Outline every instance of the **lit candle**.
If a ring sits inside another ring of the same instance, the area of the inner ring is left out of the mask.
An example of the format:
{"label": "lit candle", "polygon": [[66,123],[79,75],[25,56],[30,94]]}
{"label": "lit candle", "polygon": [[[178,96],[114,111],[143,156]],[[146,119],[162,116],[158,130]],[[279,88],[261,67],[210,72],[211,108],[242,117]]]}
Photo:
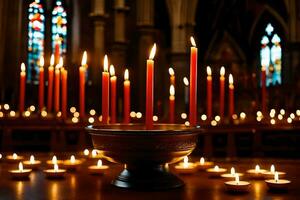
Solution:
{"label": "lit candle", "polygon": [[189,112],[189,121],[191,126],[195,126],[197,122],[197,50],[195,41],[193,37],[190,38],[192,44],[190,56],[190,93]]}
{"label": "lit candle", "polygon": [[102,123],[107,124],[109,123],[109,80],[108,63],[108,59],[107,55],[105,55],[104,60],[104,70],[102,73]]}
{"label": "lit candle", "polygon": [[7,155],[6,158],[8,162],[13,162],[11,163],[19,162],[25,158],[22,156],[17,155],[17,153],[13,153],[12,155]]}
{"label": "lit candle", "polygon": [[280,173],[276,172],[274,174],[274,179],[270,179],[266,180],[265,181],[270,189],[273,190],[286,190],[290,184],[291,182],[291,181],[283,179],[279,179],[279,174]]}
{"label": "lit candle", "polygon": [[76,170],[82,163],[82,161],[77,159],[76,159],[74,155],[71,155],[70,159],[68,160],[63,161],[63,164],[66,169],[71,170]]}
{"label": "lit candle", "polygon": [[61,112],[63,119],[66,119],[67,117],[67,74],[68,74],[67,70],[63,67],[61,69],[62,88],[62,97]]}
{"label": "lit candle", "polygon": [[202,156],[199,161],[199,162],[196,163],[198,170],[205,170],[211,167],[211,165],[212,167],[214,163],[212,162],[205,161],[205,160]]}
{"label": "lit candle", "polygon": [[56,113],[59,112],[60,100],[60,69],[63,65],[63,60],[64,59],[60,58],[59,64],[56,65],[55,70],[54,91],[54,109]]}
{"label": "lit candle", "polygon": [[110,69],[109,69],[111,78],[110,76],[111,92],[111,99],[110,97],[111,103],[111,123],[116,123],[116,108],[117,92],[117,78],[115,74],[115,69],[113,65],[110,65]]}
{"label": "lit candle", "polygon": [[231,73],[229,76],[229,118],[232,119],[232,115],[234,114],[234,90],[233,77]]}
{"label": "lit candle", "polygon": [[212,117],[212,78],[211,74],[212,74],[210,66],[207,66],[207,94],[207,117],[210,121]]}
{"label": "lit candle", "polygon": [[228,170],[224,168],[220,168],[217,164],[214,168],[211,168],[207,169],[207,171],[210,175],[210,177],[216,177],[214,178],[221,177],[219,176]]}
{"label": "lit candle", "polygon": [[170,79],[170,85],[173,85],[175,88],[175,74],[174,69],[170,67],[168,70],[169,71]]}
{"label": "lit candle", "polygon": [[90,153],[88,149],[84,149],[83,154],[83,155],[87,157],[88,155],[89,157],[89,153]]}
{"label": "lit candle", "polygon": [[130,123],[130,106],[131,108],[130,103],[130,88],[129,73],[128,69],[126,69],[124,75],[124,123]]}
{"label": "lit candle", "polygon": [[[272,165],[271,164],[270,171],[266,171],[262,173],[265,179],[272,179],[274,176],[276,169],[275,171],[275,167],[276,166]],[[285,172],[277,171],[277,172],[280,177],[284,177],[286,173]]]}
{"label": "lit candle", "polygon": [[47,178],[52,179],[59,179],[64,178],[66,171],[65,169],[59,169],[58,164],[54,164],[54,165],[53,169],[48,169],[44,170],[44,172]]}
{"label": "lit candle", "polygon": [[87,53],[85,50],[82,57],[81,67],[80,65],[79,70],[79,107],[80,115],[83,119],[85,115],[85,82],[86,82],[85,78],[87,66]]}
{"label": "lit candle", "polygon": [[20,116],[22,116],[23,111],[24,113],[25,99],[25,95],[26,79],[26,67],[24,63],[21,64],[20,81],[20,86],[19,103],[19,108]]}
{"label": "lit candle", "polygon": [[255,169],[251,169],[247,170],[247,172],[251,177],[255,179],[259,179],[264,177],[262,173],[266,172],[266,171],[265,169],[261,169],[259,165],[257,165],[256,164]]}
{"label": "lit candle", "polygon": [[35,170],[37,170],[39,167],[41,163],[41,161],[37,160],[36,161],[33,155],[31,155],[29,160],[27,160],[23,162],[25,166],[27,166],[32,169]]}
{"label": "lit candle", "polygon": [[177,172],[181,174],[191,174],[196,172],[197,170],[197,168],[195,164],[191,162],[188,161],[188,157],[186,156],[185,155],[183,162],[180,163],[175,166],[176,173]]}
{"label": "lit candle", "polygon": [[225,88],[225,69],[223,65],[220,70],[220,116],[222,120],[224,117],[224,94],[225,90],[224,92]]}
{"label": "lit candle", "polygon": [[188,110],[189,106],[188,108],[189,96],[189,81],[187,77],[185,77],[183,78],[184,88],[184,96],[185,108],[187,112]]}
{"label": "lit candle", "polygon": [[44,106],[44,58],[42,55],[39,61],[39,67],[40,65],[39,70],[39,108],[40,112],[43,110]]}
{"label": "lit candle", "polygon": [[95,159],[101,158],[101,156],[96,149],[93,149],[90,155],[90,158]]}
{"label": "lit candle", "polygon": [[15,179],[28,179],[29,176],[32,170],[30,169],[24,169],[23,166],[22,162],[19,162],[18,169],[14,170],[10,170],[9,172],[12,178]]}
{"label": "lit candle", "polygon": [[48,112],[51,112],[52,108],[53,96],[53,80],[54,66],[53,68],[54,64],[54,56],[52,53],[50,61],[50,65],[48,69],[48,93],[47,98],[48,96],[47,104],[47,108]]}
{"label": "lit candle", "polygon": [[153,109],[154,91],[154,59],[153,61],[156,51],[156,44],[154,44],[152,48],[150,53],[149,58],[147,61],[147,65],[146,84],[146,128],[152,128],[153,124]]}
{"label": "lit candle", "polygon": [[262,100],[261,98],[262,103],[261,103],[262,105],[261,106],[263,115],[266,115],[267,110],[266,99],[267,98],[266,95],[267,95],[266,92],[267,94],[266,87],[266,70],[265,66],[262,66],[261,71],[261,90],[262,94],[261,92],[262,96],[261,95]]}
{"label": "lit candle", "polygon": [[238,173],[236,172],[234,167],[232,167],[230,171],[230,173],[222,174],[221,177],[224,178],[231,180],[235,178],[237,174],[239,177],[240,177],[244,175],[243,173]]}
{"label": "lit candle", "polygon": [[246,181],[240,181],[239,179],[239,175],[237,174],[235,174],[235,180],[233,181],[229,181],[225,182],[225,185],[228,191],[235,192],[247,192],[249,189],[250,183]]}
{"label": "lit candle", "polygon": [[61,164],[64,162],[62,160],[58,160],[56,155],[54,155],[51,160],[47,160],[46,162],[48,165]]}
{"label": "lit candle", "polygon": [[93,165],[88,167],[88,169],[90,173],[90,174],[95,175],[100,175],[104,174],[105,171],[109,169],[109,166],[105,165],[103,165],[102,160],[98,160],[97,163],[97,165]]}
{"label": "lit candle", "polygon": [[174,123],[175,119],[175,89],[174,85],[171,85],[170,88],[169,93],[170,91],[169,102],[169,123]]}

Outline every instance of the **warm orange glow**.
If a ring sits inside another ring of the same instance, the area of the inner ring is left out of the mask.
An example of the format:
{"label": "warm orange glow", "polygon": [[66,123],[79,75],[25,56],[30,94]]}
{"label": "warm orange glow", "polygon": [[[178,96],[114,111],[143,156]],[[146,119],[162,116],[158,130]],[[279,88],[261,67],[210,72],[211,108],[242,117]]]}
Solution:
{"label": "warm orange glow", "polygon": [[124,81],[129,80],[129,70],[127,69],[125,69],[124,76],[124,80],[126,80]]}
{"label": "warm orange glow", "polygon": [[63,63],[64,65],[63,60],[63,59],[64,58],[60,57],[59,62],[59,66],[62,67],[63,67]]}
{"label": "warm orange glow", "polygon": [[110,65],[109,71],[111,76],[115,76],[115,69],[113,65]]}
{"label": "warm orange glow", "polygon": [[108,72],[108,58],[106,54],[104,57],[104,71],[107,72]]}
{"label": "warm orange glow", "polygon": [[183,81],[185,86],[189,86],[189,81],[186,76],[185,78],[184,76]]}
{"label": "warm orange glow", "polygon": [[174,69],[170,67],[169,70],[169,74],[170,76],[174,76],[175,74]]}
{"label": "warm orange glow", "polygon": [[54,53],[53,55],[52,53],[50,60],[50,65],[53,66],[55,61]]}
{"label": "warm orange glow", "polygon": [[192,46],[196,47],[196,43],[193,37],[190,37],[190,39]]}
{"label": "warm orange glow", "polygon": [[156,52],[156,44],[155,42],[151,50],[149,57],[150,60],[153,60]]}
{"label": "warm orange glow", "polygon": [[86,66],[87,60],[87,53],[85,50],[82,57],[81,66]]}
{"label": "warm orange glow", "polygon": [[261,67],[261,71],[266,71],[266,67],[264,65]]}
{"label": "warm orange glow", "polygon": [[220,70],[220,75],[223,76],[225,75],[225,69],[223,65]]}
{"label": "warm orange glow", "polygon": [[45,57],[41,56],[39,61],[39,65],[40,67],[44,67],[44,58]]}
{"label": "warm orange glow", "polygon": [[35,159],[33,155],[31,155],[30,158],[30,163],[33,164],[35,163]]}
{"label": "warm orange glow", "polygon": [[207,71],[207,75],[210,76],[211,76],[212,73],[211,68],[210,66],[207,66],[206,71]]}
{"label": "warm orange glow", "polygon": [[23,62],[21,65],[21,71],[24,72],[25,72],[26,68],[25,64]]}
{"label": "warm orange glow", "polygon": [[19,171],[21,171],[22,173],[23,169],[23,165],[22,162],[19,162],[19,166],[17,167],[19,167]]}
{"label": "warm orange glow", "polygon": [[229,77],[229,84],[232,85],[233,85],[233,81],[234,82],[232,74],[230,74]]}
{"label": "warm orange glow", "polygon": [[175,89],[174,85],[171,85],[169,90],[170,96],[174,96],[175,94]]}
{"label": "warm orange glow", "polygon": [[57,164],[54,164],[54,172],[57,172],[59,169]]}

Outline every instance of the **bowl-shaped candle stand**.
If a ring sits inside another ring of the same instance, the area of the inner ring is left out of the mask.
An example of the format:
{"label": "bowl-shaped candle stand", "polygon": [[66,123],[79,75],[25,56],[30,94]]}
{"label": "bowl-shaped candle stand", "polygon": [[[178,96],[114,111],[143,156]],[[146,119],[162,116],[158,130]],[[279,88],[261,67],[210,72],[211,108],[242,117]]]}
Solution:
{"label": "bowl-shaped candle stand", "polygon": [[74,155],[72,155],[69,160],[64,160],[63,163],[65,169],[70,170],[77,170],[77,169],[82,163],[82,161],[77,159],[76,160]]}
{"label": "bowl-shaped candle stand", "polygon": [[230,173],[222,174],[221,173],[221,177],[226,179],[230,181],[230,180],[234,180],[236,178],[236,174],[237,175],[240,177],[245,175],[242,173],[236,173],[235,169],[232,167]]}
{"label": "bowl-shaped candle stand", "polygon": [[[262,173],[264,177],[264,179],[273,179],[275,174],[275,166],[273,165],[271,165],[270,170],[271,171],[266,171]],[[276,171],[277,172],[279,177],[281,178],[285,176],[287,174],[284,172]]]}
{"label": "bowl-shaped candle stand", "polygon": [[181,162],[174,167],[175,171],[180,174],[192,174],[196,172],[197,170],[197,168],[195,164],[191,162],[188,161],[188,157],[186,155],[184,158],[184,162]]}
{"label": "bowl-shaped candle stand", "polygon": [[29,160],[27,160],[23,162],[24,166],[25,166],[33,170],[37,170],[40,166],[41,165],[41,161],[37,160],[36,161],[33,155],[31,155]]}
{"label": "bowl-shaped candle stand", "polygon": [[210,168],[206,170],[209,174],[210,177],[215,178],[219,178],[221,174],[225,173],[225,172],[228,170],[224,168],[220,168],[217,164],[214,168]]}
{"label": "bowl-shaped candle stand", "polygon": [[291,181],[283,179],[279,179],[279,175],[276,171],[274,174],[274,179],[270,179],[266,180],[265,181],[268,186],[270,190],[275,190],[273,191],[279,190],[277,191],[283,190],[287,190],[289,185],[290,185]]}
{"label": "bowl-shaped candle stand", "polygon": [[11,154],[13,155],[8,155],[6,156],[6,160],[11,163],[18,163],[24,159],[24,157],[22,156],[20,156],[15,153]]}
{"label": "bowl-shaped candle stand", "polygon": [[56,156],[54,155],[51,160],[47,160],[46,162],[48,165],[52,165],[52,166],[56,164],[58,165],[63,164],[63,160],[58,160]]}
{"label": "bowl-shaped candle stand", "polygon": [[25,169],[24,170],[23,165],[21,161],[18,166],[18,169],[12,170],[9,171],[10,174],[13,179],[28,179],[30,174],[32,170],[30,169]]}
{"label": "bowl-shaped candle stand", "polygon": [[132,188],[145,190],[169,189],[183,186],[185,184],[179,178],[172,174],[164,167],[165,163],[173,164],[183,159],[183,157],[188,155],[195,149],[196,145],[199,128],[187,127],[183,125],[175,124],[154,124],[153,129],[146,129],[145,125],[137,124],[112,124],[114,125],[88,126],[87,129],[88,133],[91,134],[94,148],[98,149],[103,157],[112,162],[124,164],[127,166],[112,183],[114,186],[125,188]]}
{"label": "bowl-shaped candle stand", "polygon": [[225,182],[225,186],[228,191],[233,192],[241,193],[242,192],[248,192],[250,184],[249,182],[245,181],[241,181],[240,182],[239,177],[236,173],[235,180],[231,181],[229,181]]}
{"label": "bowl-shaped candle stand", "polygon": [[54,164],[54,165],[53,169],[48,169],[44,170],[44,172],[46,176],[46,178],[51,179],[61,179],[65,177],[66,170],[64,169],[59,169],[57,164]]}
{"label": "bowl-shaped candle stand", "polygon": [[109,169],[109,166],[105,165],[103,165],[102,160],[98,160],[97,163],[97,165],[93,165],[88,167],[89,173],[93,175],[103,175],[105,172],[106,171]]}
{"label": "bowl-shaped candle stand", "polygon": [[247,170],[247,173],[251,178],[256,179],[263,179],[264,177],[263,173],[264,173],[268,170],[263,169],[262,170],[258,164],[257,166],[256,164],[255,169],[251,169]]}
{"label": "bowl-shaped candle stand", "polygon": [[207,170],[207,169],[212,167],[214,164],[213,162],[205,161],[205,160],[202,156],[199,161],[200,162],[197,162],[195,163],[197,167],[198,170],[203,171]]}

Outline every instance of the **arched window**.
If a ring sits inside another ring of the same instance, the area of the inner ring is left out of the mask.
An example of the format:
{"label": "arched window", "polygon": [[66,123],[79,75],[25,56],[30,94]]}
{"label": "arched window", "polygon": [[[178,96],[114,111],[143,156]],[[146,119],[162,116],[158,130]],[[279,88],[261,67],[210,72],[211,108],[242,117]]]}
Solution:
{"label": "arched window", "polygon": [[29,21],[28,26],[28,56],[27,60],[28,64],[27,71],[27,82],[32,82],[30,81],[36,82],[38,79],[39,68],[38,63],[39,58],[44,54],[44,44],[45,19],[43,7],[39,0],[35,0],[29,5],[28,12],[28,17]]}
{"label": "arched window", "polygon": [[282,64],[282,54],[281,43],[280,45],[281,40],[274,30],[273,26],[269,23],[265,28],[265,32],[261,40],[261,44],[260,57],[261,66],[265,66],[266,68],[266,73],[267,77],[266,80],[266,84],[267,86],[281,84],[282,82],[281,76]]}
{"label": "arched window", "polygon": [[51,35],[52,41],[52,53],[55,54],[56,62],[58,62],[59,57],[65,55],[67,47],[67,14],[65,10],[62,5],[62,1],[60,0],[56,0],[56,3],[54,8],[52,12],[52,26],[51,31],[52,29],[52,37]]}

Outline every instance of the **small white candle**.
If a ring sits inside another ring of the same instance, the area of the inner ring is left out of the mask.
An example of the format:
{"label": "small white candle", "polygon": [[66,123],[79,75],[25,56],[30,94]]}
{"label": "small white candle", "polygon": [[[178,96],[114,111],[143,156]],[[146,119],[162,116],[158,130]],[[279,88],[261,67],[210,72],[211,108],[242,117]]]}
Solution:
{"label": "small white candle", "polygon": [[19,179],[27,179],[29,176],[32,170],[30,169],[24,169],[22,162],[19,162],[18,169],[16,170],[10,170],[9,173],[10,173],[12,178]]}
{"label": "small white candle", "polygon": [[267,184],[269,188],[269,189],[274,190],[286,190],[291,182],[291,181],[283,179],[279,179],[279,173],[275,171],[274,174],[274,179],[270,179],[265,181]]}
{"label": "small white candle", "polygon": [[247,192],[249,188],[250,184],[249,182],[245,181],[240,181],[239,176],[238,174],[235,174],[235,180],[233,181],[229,181],[225,182],[225,185],[228,191],[235,192]]}
{"label": "small white candle", "polygon": [[38,169],[39,165],[40,167],[41,161],[37,160],[36,161],[34,155],[31,155],[29,160],[24,161],[24,165],[30,167],[30,168],[35,170]]}
{"label": "small white candle", "polygon": [[205,161],[204,157],[201,157],[198,163],[196,163],[198,170],[205,170],[211,167],[212,165],[213,167],[213,162],[211,162]]}
{"label": "small white candle", "polygon": [[105,165],[103,165],[102,161],[100,158],[97,162],[97,165],[93,165],[88,167],[90,174],[95,175],[100,175],[104,174],[105,171],[109,169],[109,166]]}
{"label": "small white candle", "polygon": [[[274,176],[276,169],[275,171],[275,166],[272,164],[270,168],[270,171],[266,171],[262,173],[265,179],[272,179]],[[277,171],[277,172],[280,177],[284,177],[286,173],[285,172]]]}
{"label": "small white candle", "polygon": [[53,169],[50,169],[44,170],[44,172],[47,178],[54,179],[64,178],[66,171],[65,169],[59,169],[58,164],[54,164]]}
{"label": "small white candle", "polygon": [[70,160],[65,160],[63,163],[64,167],[67,169],[72,170],[76,170],[79,166],[80,164],[81,166],[82,162],[83,161],[76,159],[74,155],[71,155]]}
{"label": "small white candle", "polygon": [[266,171],[265,169],[261,169],[259,165],[257,165],[256,164],[255,169],[251,169],[247,170],[247,172],[252,178],[259,179],[264,177],[262,173],[266,172]]}
{"label": "small white candle", "polygon": [[185,156],[183,160],[183,162],[181,162],[175,166],[176,173],[177,172],[181,174],[190,174],[195,173],[197,169],[195,164],[190,162],[189,161],[187,156]]}
{"label": "small white candle", "polygon": [[221,174],[227,171],[228,170],[224,168],[220,168],[217,164],[214,168],[211,168],[207,169],[208,174],[209,172],[210,177],[214,177],[215,178],[220,177]]}

